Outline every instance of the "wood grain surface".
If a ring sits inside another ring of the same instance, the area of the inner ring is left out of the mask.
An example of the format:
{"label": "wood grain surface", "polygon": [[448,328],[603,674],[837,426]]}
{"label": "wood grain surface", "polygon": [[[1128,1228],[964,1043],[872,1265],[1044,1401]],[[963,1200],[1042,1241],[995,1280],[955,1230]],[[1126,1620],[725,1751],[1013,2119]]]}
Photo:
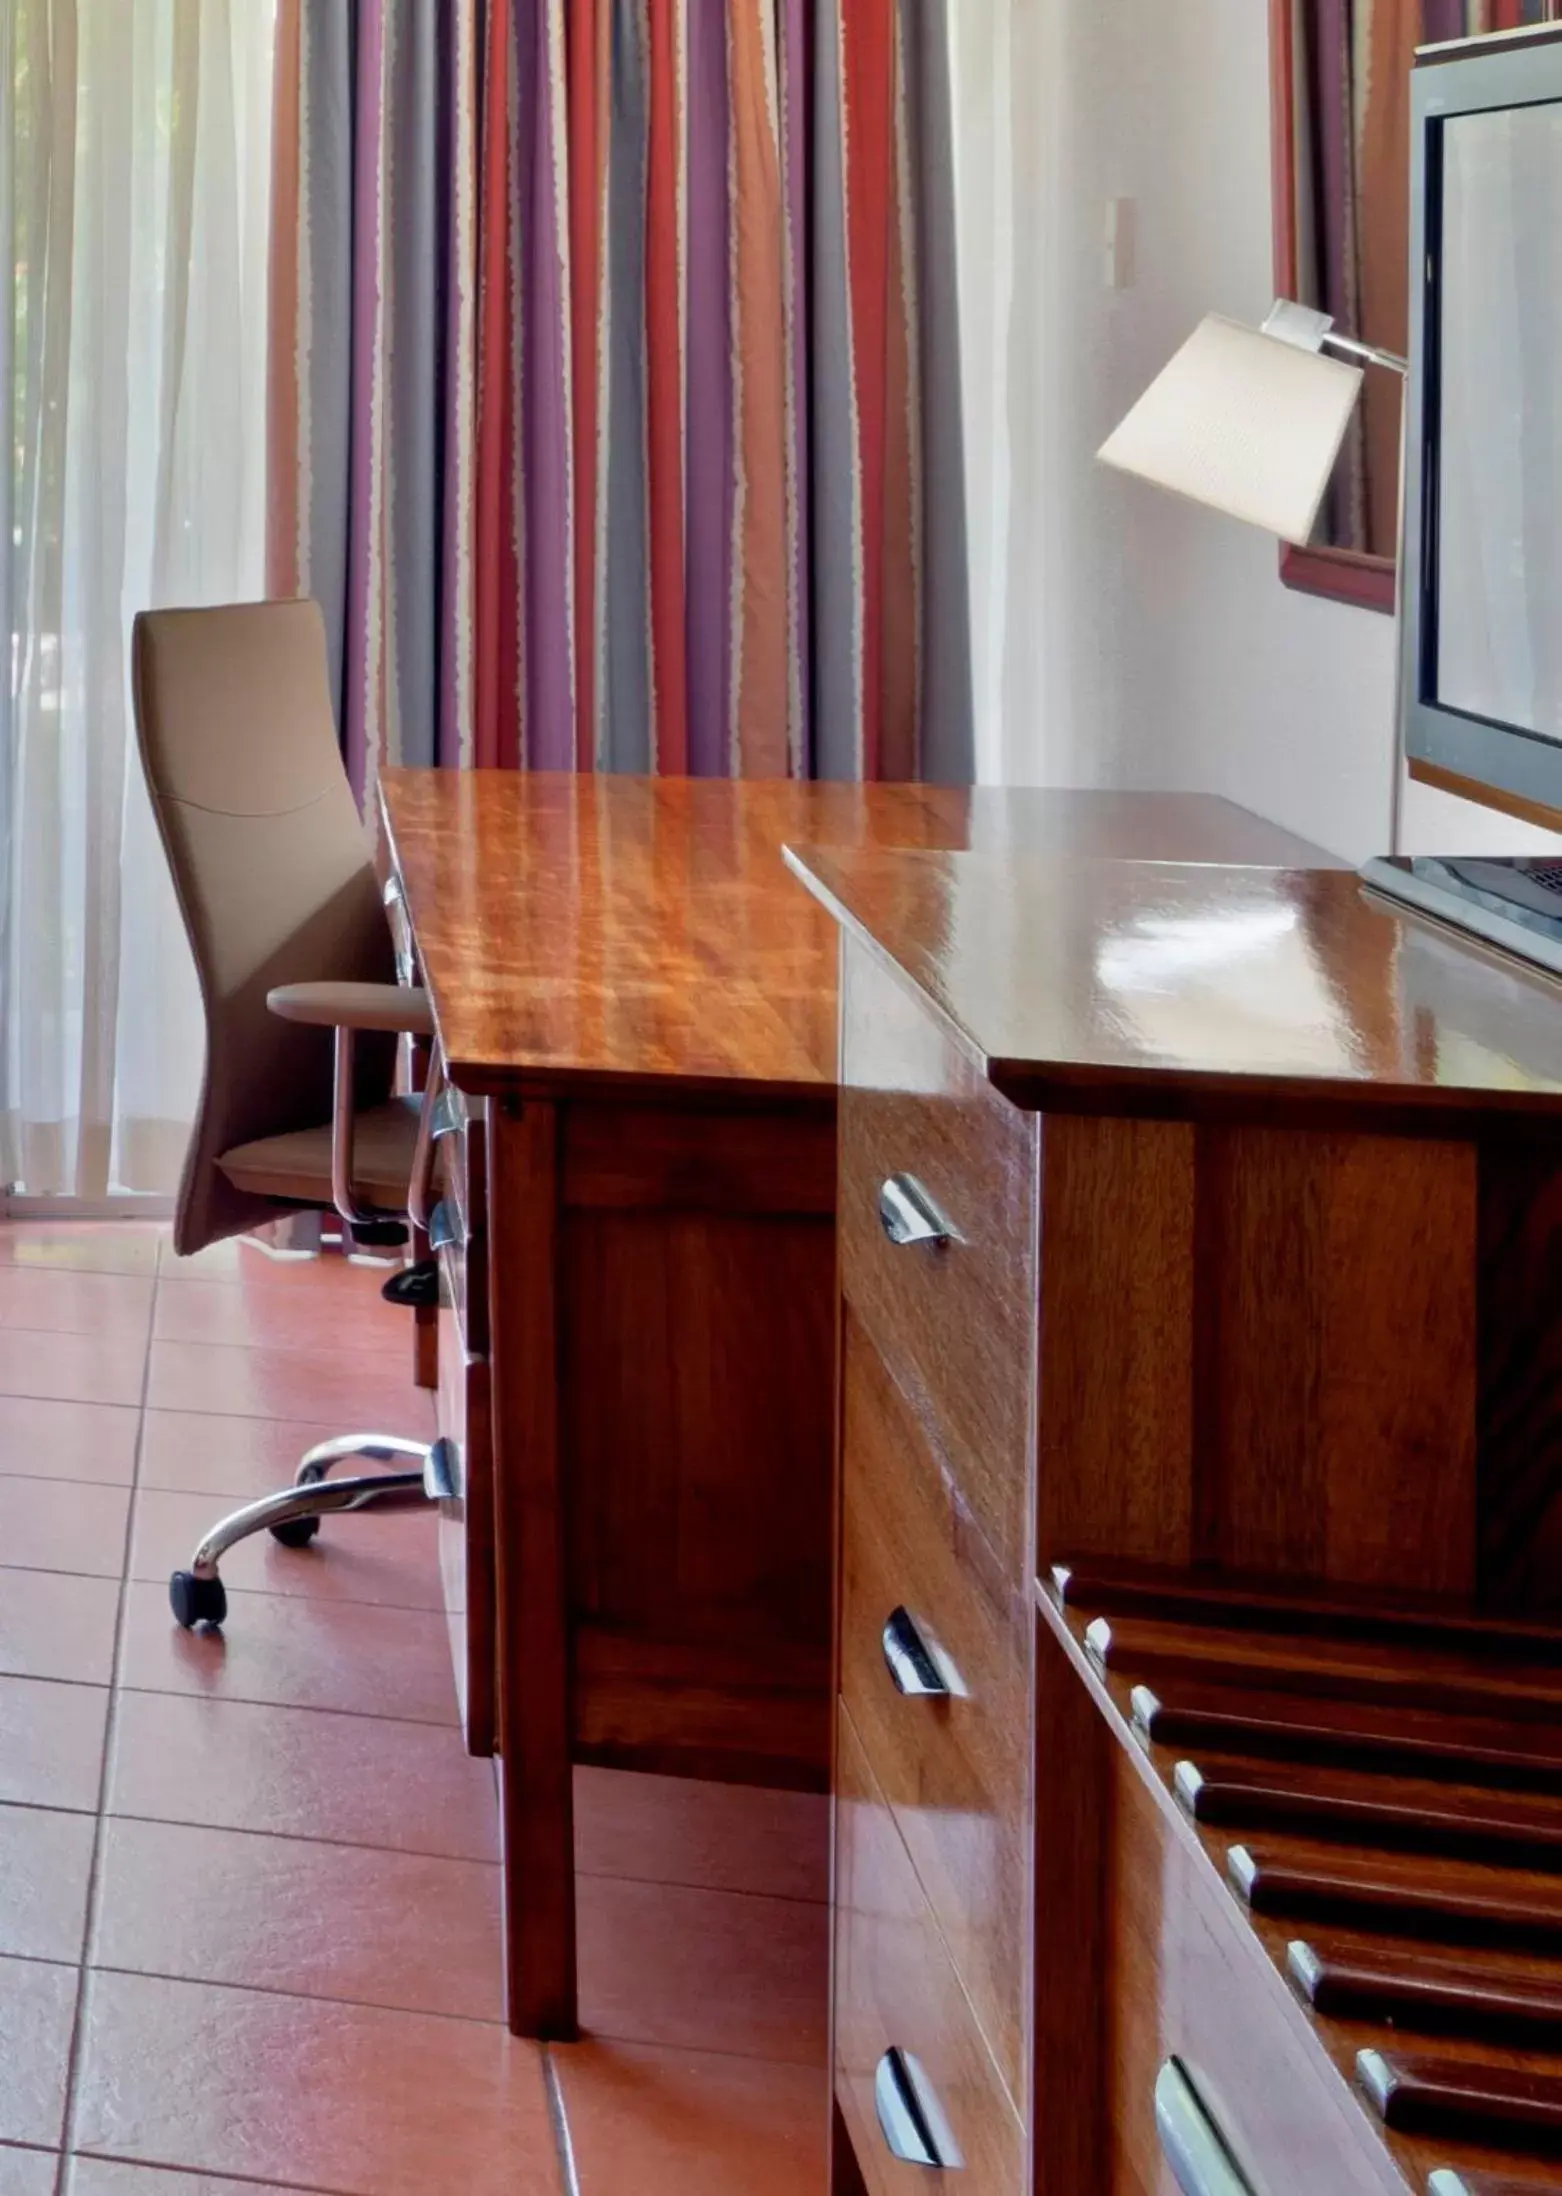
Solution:
{"label": "wood grain surface", "polygon": [[1373,898],[1350,872],[1029,857],[1022,848],[1004,859],[964,852],[810,847],[793,852],[796,869],[849,930],[902,971],[1005,1095],[1032,1109],[1175,1118],[1251,1118],[1260,1103],[1267,1126],[1362,1127],[1450,1135],[1502,1117],[1552,1119],[1562,1110],[1562,987],[1541,973],[1465,942]]}
{"label": "wood grain surface", "polygon": [[446,1059],[458,1085],[485,1091],[518,1084],[556,1096],[561,1086],[768,1085],[774,1090],[816,1090],[835,1081],[837,937],[828,915],[784,872],[784,843],[978,848],[1187,860],[1306,861],[1330,858],[1242,809],[1204,796],[660,778],[495,771],[387,771],[381,776],[382,810]]}

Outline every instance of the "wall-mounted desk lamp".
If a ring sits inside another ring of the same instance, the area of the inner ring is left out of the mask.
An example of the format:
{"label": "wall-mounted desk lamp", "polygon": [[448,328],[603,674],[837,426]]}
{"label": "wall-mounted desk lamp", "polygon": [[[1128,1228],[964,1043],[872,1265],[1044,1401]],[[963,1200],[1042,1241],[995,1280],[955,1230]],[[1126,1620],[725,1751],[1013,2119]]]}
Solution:
{"label": "wall-mounted desk lamp", "polygon": [[[1369,365],[1408,374],[1405,358],[1337,333],[1328,314],[1283,299],[1276,302],[1260,330],[1210,314],[1172,359],[1097,453],[1104,462],[1300,545],[1310,539]],[[1391,847],[1399,850],[1401,759],[1396,735],[1391,802]],[[1400,505],[1402,542],[1404,501],[1401,461]]]}

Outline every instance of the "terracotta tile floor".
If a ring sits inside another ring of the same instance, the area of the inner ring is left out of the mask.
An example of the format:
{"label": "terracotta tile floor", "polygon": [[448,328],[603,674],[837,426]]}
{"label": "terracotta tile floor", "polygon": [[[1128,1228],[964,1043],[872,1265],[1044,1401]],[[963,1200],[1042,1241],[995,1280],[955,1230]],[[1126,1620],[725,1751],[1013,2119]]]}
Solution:
{"label": "terracotta tile floor", "polygon": [[430,1519],[410,1513],[329,1520],[314,1551],[284,1552],[263,1536],[229,1558],[230,1621],[222,1638],[181,1634],[166,1610],[166,1574],[228,1503],[284,1482],[309,1442],[366,1422],[419,1433],[432,1425],[430,1400],[411,1386],[405,1318],[379,1303],[377,1272],[341,1262],[281,1263],[246,1245],[178,1264],[153,1226],[0,1223],[0,2196],[438,2196],[824,2196],[826,1822],[822,1801],[586,1770],[578,1774],[583,2041],[546,2049],[510,2038],[500,2022],[495,1809],[491,1769],[466,1758],[457,1729]]}

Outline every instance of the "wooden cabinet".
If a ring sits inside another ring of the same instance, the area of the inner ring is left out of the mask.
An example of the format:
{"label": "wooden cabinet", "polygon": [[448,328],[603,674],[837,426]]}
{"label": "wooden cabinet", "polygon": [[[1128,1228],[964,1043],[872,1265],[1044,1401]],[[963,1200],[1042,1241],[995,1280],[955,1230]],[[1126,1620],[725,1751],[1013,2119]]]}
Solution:
{"label": "wooden cabinet", "polygon": [[1043,2196],[1524,2196],[1562,2185],[1562,1756],[1549,1724],[1562,1699],[1562,1565],[1551,1563],[1562,1474],[1549,1468],[1562,1400],[1562,1190],[1562,994],[1373,905],[1350,876],[865,851],[795,858],[843,926],[836,1632],[835,2196],[952,2188]]}
{"label": "wooden cabinet", "polygon": [[[948,1495],[949,1546],[982,1568],[993,1609],[1024,1598],[1030,1554],[1038,1121],[1003,1097],[958,1031],[926,1012],[917,987],[864,962],[847,1010],[852,1179],[837,1170],[839,990],[836,924],[786,870],[787,843],[934,848],[983,842],[1240,859],[1287,858],[1299,843],[1228,804],[1202,797],[515,772],[385,771],[380,782],[387,844],[451,1085],[441,1146],[452,1239],[442,1255],[448,1323],[459,1337],[441,1408],[463,1468],[446,1529],[447,1571],[471,1743],[491,1736],[500,1765],[508,2018],[518,2033],[567,2038],[575,2032],[573,1761],[819,1789],[831,1763],[838,1190],[856,1300]],[[976,1707],[927,1753],[874,1761],[956,1939],[962,1874],[981,1914],[1004,1912],[1024,1879],[1012,1746],[1000,1770],[991,1715]],[[1023,2086],[1024,1919],[990,1952],[985,1921],[956,1944],[956,1965],[1011,2087]],[[1024,1626],[991,1640],[972,1604],[950,1628],[987,1689],[1029,1669]],[[923,1192],[950,1226],[934,1261],[882,1231],[883,1186],[914,1235]],[[924,1774],[956,1781],[926,1804],[904,1780]],[[933,1562],[915,1592],[942,1593],[949,1566]]]}

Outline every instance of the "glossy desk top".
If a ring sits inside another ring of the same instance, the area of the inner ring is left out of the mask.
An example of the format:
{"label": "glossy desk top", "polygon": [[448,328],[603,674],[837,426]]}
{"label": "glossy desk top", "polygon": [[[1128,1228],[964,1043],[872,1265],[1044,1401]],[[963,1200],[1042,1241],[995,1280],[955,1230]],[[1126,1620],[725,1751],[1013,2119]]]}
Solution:
{"label": "glossy desk top", "polygon": [[1554,1113],[1562,1104],[1562,984],[1399,912],[1365,892],[1352,872],[1082,861],[1021,851],[1002,859],[967,854],[804,848],[788,858],[839,919],[867,937],[917,984],[984,1064],[993,1083],[1021,1104],[1060,1109],[1190,1114],[1261,1091],[1267,1104],[1290,1097],[1308,1109]]}
{"label": "glossy desk top", "polygon": [[785,868],[783,843],[1016,850],[1039,862],[1057,851],[1204,860],[1298,861],[1317,857],[1301,842],[1226,802],[1198,796],[632,778],[624,776],[389,770],[382,779],[382,802],[394,861],[404,888],[451,1076],[472,1092],[668,1082],[730,1091],[738,1083],[822,1097],[836,1079],[838,934],[829,914]]}

